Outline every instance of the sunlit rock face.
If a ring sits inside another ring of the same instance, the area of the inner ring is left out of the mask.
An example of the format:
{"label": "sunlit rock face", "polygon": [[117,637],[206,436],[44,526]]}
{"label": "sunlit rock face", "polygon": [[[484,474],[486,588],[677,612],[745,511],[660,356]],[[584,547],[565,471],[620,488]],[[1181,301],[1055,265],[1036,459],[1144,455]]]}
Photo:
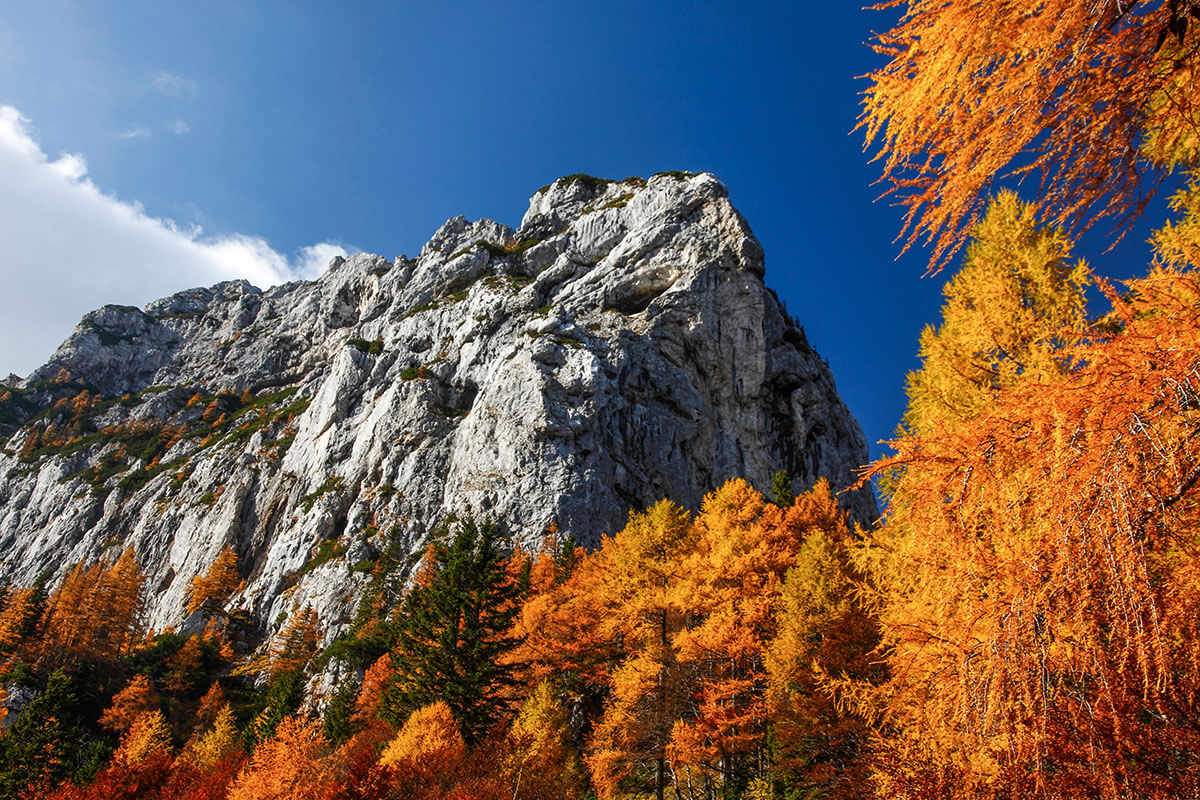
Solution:
{"label": "sunlit rock face", "polygon": [[[11,391],[0,425],[7,440],[0,466],[0,578],[24,583],[132,545],[148,574],[150,625],[182,625],[187,584],[228,544],[236,549],[246,581],[240,600],[265,632],[278,628],[288,610],[309,603],[333,633],[349,621],[374,559],[389,538],[419,553],[431,529],[450,515],[491,517],[531,551],[550,530],[590,546],[623,525],[629,512],[666,496],[694,509],[706,492],[737,475],[766,491],[776,470],[786,469],[800,491],[823,475],[839,490],[851,484],[868,453],[862,432],[838,396],[829,370],[765,284],[762,249],[714,176],[669,174],[618,183],[580,177],[562,179],[535,194],[518,230],[490,221],[448,220],[415,259],[363,255],[333,261],[323,278],[261,290],[241,281],[183,292],[140,308],[108,306],[87,316],[49,362]],[[867,523],[877,514],[873,497],[863,490],[839,495],[853,519]],[[76,440],[55,443],[73,412]]]}

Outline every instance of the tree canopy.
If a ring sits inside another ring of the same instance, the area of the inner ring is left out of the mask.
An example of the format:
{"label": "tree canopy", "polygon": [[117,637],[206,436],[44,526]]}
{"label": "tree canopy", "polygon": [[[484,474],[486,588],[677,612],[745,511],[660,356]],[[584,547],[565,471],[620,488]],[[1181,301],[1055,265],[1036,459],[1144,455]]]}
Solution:
{"label": "tree canopy", "polygon": [[1168,170],[1195,162],[1200,106],[1194,77],[1200,64],[1200,6],[1193,0],[1050,0],[1038,4],[986,0],[884,0],[878,8],[904,10],[898,25],[874,38],[873,47],[889,61],[870,74],[859,125],[866,132],[868,147],[877,146],[887,195],[904,207],[906,247],[923,238],[933,244],[933,266],[940,269],[976,224],[998,177],[1029,177],[1040,189],[1041,207],[1052,223],[1085,226],[1109,216],[1124,224],[1144,206]]}

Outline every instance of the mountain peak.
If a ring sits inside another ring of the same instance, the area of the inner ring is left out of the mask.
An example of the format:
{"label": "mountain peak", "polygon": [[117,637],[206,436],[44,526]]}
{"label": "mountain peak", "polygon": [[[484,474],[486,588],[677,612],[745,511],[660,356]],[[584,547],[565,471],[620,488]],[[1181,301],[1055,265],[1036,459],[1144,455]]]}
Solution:
{"label": "mountain peak", "polygon": [[[487,220],[449,219],[413,259],[362,254],[334,261],[322,277],[261,291],[241,280],[185,291],[144,307],[109,306],[87,315],[49,362],[12,390],[0,417],[11,436],[0,458],[0,577],[31,585],[41,572],[97,557],[115,542],[134,547],[157,589],[149,610],[154,625],[179,625],[186,586],[227,544],[233,546],[246,570],[245,605],[267,630],[293,606],[309,604],[335,629],[348,619],[367,576],[355,566],[368,563],[392,542],[418,553],[435,525],[456,514],[490,517],[531,551],[551,529],[590,545],[623,525],[629,512],[666,497],[695,508],[704,494],[734,476],[765,489],[780,468],[803,490],[823,476],[838,490],[851,485],[868,452],[861,431],[838,396],[828,368],[763,283],[763,250],[714,175],[668,173],[621,182],[567,175],[535,194],[518,230]],[[868,489],[840,496],[853,518],[868,523],[877,513]]]}

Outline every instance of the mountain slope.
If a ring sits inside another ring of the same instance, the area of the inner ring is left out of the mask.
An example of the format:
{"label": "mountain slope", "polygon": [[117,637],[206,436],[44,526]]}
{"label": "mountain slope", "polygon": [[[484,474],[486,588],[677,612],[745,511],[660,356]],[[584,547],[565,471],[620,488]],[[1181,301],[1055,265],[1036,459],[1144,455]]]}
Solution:
{"label": "mountain slope", "polygon": [[[391,538],[407,552],[420,552],[430,528],[451,514],[492,516],[530,550],[550,528],[589,545],[622,526],[629,511],[665,496],[689,506],[729,477],[743,476],[765,490],[776,470],[787,469],[801,489],[825,475],[838,490],[850,484],[868,452],[860,429],[838,397],[831,374],[763,281],[763,251],[712,175],[667,174],[617,183],[572,175],[536,193],[518,231],[491,221],[448,220],[414,259],[364,255],[334,260],[324,277],[261,291],[241,281],[181,293],[139,308],[109,306],[88,315],[46,365],[0,399],[0,433],[12,433],[0,461],[0,578],[25,583],[131,544],[150,577],[149,621],[156,626],[181,624],[186,586],[229,543],[238,551],[245,583],[243,604],[269,630],[298,605],[313,605],[328,626],[349,621],[367,566]],[[853,517],[866,523],[877,513],[869,491],[841,495]]]}

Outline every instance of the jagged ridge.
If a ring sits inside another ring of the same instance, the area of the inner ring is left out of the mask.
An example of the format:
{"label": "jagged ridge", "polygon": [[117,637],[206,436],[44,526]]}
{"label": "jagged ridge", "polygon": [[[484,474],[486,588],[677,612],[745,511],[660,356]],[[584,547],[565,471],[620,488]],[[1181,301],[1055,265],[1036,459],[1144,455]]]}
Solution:
{"label": "jagged ridge", "polygon": [[[238,550],[247,580],[242,602],[268,630],[293,606],[311,603],[334,632],[349,620],[367,568],[390,534],[418,553],[431,526],[451,514],[491,515],[529,548],[551,527],[591,544],[622,525],[629,509],[666,497],[695,506],[706,491],[737,475],[765,489],[776,469],[787,469],[802,489],[824,475],[841,490],[868,454],[861,431],[837,395],[830,372],[763,282],[763,252],[715,176],[674,173],[614,183],[571,175],[536,193],[518,230],[487,220],[450,219],[414,259],[363,255],[335,260],[322,278],[261,291],[243,281],[186,291],[139,309],[111,305],[87,315],[55,356],[0,402],[0,424],[15,432],[0,456],[0,577],[24,583],[120,544],[133,545],[150,576],[150,624],[179,625],[186,586],[230,542]],[[876,514],[869,491],[841,496],[854,518],[867,522]]]}

